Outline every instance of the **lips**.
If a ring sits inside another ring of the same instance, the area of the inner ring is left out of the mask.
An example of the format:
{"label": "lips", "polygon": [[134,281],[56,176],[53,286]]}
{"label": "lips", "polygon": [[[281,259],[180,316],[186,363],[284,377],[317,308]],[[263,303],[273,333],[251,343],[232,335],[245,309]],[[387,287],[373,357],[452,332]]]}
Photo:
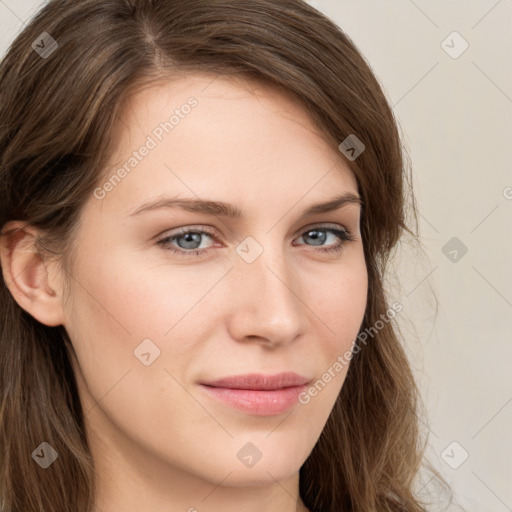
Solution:
{"label": "lips", "polygon": [[274,375],[252,374],[231,376],[207,382],[200,383],[200,387],[207,396],[230,407],[251,415],[260,416],[271,416],[281,414],[298,404],[298,395],[305,390],[307,384],[310,380],[293,372],[285,372]]}
{"label": "lips", "polygon": [[203,382],[200,384],[213,387],[235,389],[258,390],[276,390],[289,387],[302,386],[306,385],[310,379],[292,372],[284,372],[279,374],[269,375],[259,374],[255,373],[251,374],[230,376],[207,382]]}

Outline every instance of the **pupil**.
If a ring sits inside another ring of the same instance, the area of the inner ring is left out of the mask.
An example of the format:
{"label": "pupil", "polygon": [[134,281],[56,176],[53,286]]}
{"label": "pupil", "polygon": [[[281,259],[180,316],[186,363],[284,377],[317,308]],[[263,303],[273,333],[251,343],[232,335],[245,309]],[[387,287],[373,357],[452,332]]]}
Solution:
{"label": "pupil", "polygon": [[[309,232],[308,232],[307,236],[312,239],[315,243],[312,245],[322,245],[323,242],[325,242],[326,233],[320,231],[314,230]],[[309,236],[312,232],[313,236]]]}
{"label": "pupil", "polygon": [[179,246],[183,248],[188,249],[194,249],[198,247],[191,247],[187,244],[193,243],[192,244],[196,243],[200,246],[200,239],[202,235],[199,233],[188,233],[186,234],[181,236],[178,240],[183,239],[185,239],[185,245],[183,246],[182,244],[178,243]]}

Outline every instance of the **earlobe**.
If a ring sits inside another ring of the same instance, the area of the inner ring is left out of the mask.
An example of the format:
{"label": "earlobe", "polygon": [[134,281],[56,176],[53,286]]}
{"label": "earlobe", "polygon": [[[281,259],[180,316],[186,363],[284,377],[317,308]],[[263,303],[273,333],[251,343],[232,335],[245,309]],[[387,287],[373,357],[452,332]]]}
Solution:
{"label": "earlobe", "polygon": [[63,313],[61,301],[61,290],[55,290],[47,269],[48,264],[38,252],[35,244],[37,230],[20,222],[12,221],[5,225],[2,234],[0,246],[0,254],[1,266],[4,280],[12,296],[21,307],[41,323],[50,326],[55,326],[63,324]]}

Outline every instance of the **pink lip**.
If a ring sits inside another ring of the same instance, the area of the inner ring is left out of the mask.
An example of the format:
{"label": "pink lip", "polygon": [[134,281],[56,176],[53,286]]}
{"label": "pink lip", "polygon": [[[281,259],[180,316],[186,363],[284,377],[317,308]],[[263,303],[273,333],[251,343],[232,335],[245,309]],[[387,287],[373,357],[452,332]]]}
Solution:
{"label": "pink lip", "polygon": [[200,383],[202,389],[212,397],[240,410],[256,415],[265,416],[283,413],[298,402],[298,396],[305,388],[310,379],[303,377],[292,372],[286,372],[274,375],[253,374],[232,376],[209,382]]}

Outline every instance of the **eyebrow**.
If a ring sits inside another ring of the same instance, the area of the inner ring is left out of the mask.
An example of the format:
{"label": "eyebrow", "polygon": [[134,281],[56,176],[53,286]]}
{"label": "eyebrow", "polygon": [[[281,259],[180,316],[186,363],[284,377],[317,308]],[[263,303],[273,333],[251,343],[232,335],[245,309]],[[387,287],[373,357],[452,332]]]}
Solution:
{"label": "eyebrow", "polygon": [[[135,216],[145,212],[163,208],[176,208],[191,212],[207,214],[229,218],[238,219],[243,217],[243,212],[236,206],[223,202],[206,200],[168,197],[164,197],[148,202],[144,203],[128,216]],[[350,192],[348,192],[335,197],[325,202],[317,203],[310,206],[302,212],[301,217],[305,217],[328,212],[336,210],[348,204],[364,204],[359,196]]]}

